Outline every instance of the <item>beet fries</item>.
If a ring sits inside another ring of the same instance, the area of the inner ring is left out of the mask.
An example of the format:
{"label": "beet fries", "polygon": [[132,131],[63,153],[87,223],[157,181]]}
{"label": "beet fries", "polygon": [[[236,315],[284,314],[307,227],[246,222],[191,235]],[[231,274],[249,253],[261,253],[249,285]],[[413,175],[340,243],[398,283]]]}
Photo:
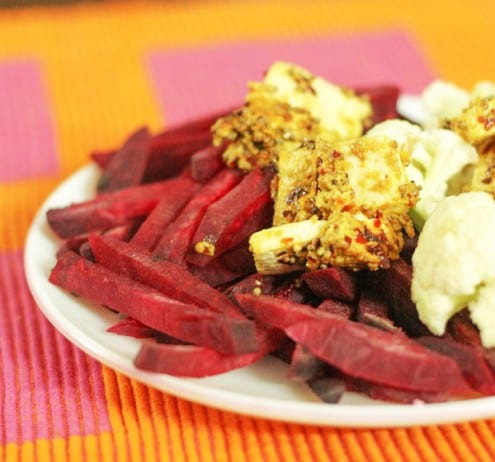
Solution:
{"label": "beet fries", "polygon": [[208,207],[223,196],[235,186],[241,179],[241,174],[235,170],[224,169],[205,184],[195,196],[188,202],[184,208],[176,218],[164,231],[153,252],[156,257],[166,259],[180,265],[185,266],[185,262],[194,234]]}
{"label": "beet fries", "polygon": [[113,156],[100,177],[97,186],[97,192],[100,193],[113,191],[140,184],[142,182],[150,154],[151,136],[147,128],[142,128],[129,137],[120,150]]}
{"label": "beet fries", "polygon": [[134,280],[129,277],[112,271],[99,264],[91,262],[71,252],[66,252],[58,261],[50,275],[50,281],[80,296],[132,317],[150,327],[187,342],[209,347],[223,353],[232,354],[252,352],[258,348],[257,329],[255,323],[241,317],[231,317],[168,297],[159,291]]}
{"label": "beet fries", "polygon": [[238,185],[215,203],[210,206],[201,221],[194,236],[190,250],[187,257],[187,261],[198,266],[203,266],[209,263],[214,258],[224,253],[248,239],[251,234],[257,230],[270,226],[273,214],[273,205],[270,193],[270,182],[273,176],[271,172],[255,169],[244,176]]}
{"label": "beet fries", "polygon": [[260,342],[256,351],[242,354],[224,354],[210,348],[192,345],[184,345],[165,343],[148,342],[144,343],[134,362],[138,368],[155,372],[167,373],[184,377],[204,377],[218,374],[249,365],[259,360],[276,349],[280,344],[282,337],[280,332],[273,330],[264,333],[259,338]]}
{"label": "beet fries", "polygon": [[[407,252],[386,271],[353,273],[337,268],[270,276],[256,274],[248,243],[250,234],[271,224],[273,205],[270,193],[273,170],[254,170],[248,174],[226,168],[221,157],[224,148],[211,145],[210,127],[226,110],[151,136],[145,128],[134,132],[117,150],[93,154],[93,160],[101,167],[101,177],[93,199],[47,211],[47,221],[61,242],[49,280],[64,289],[120,313],[119,319],[107,332],[137,338],[143,343],[134,363],[139,369],[185,377],[205,377],[248,366],[270,354],[288,363],[287,378],[304,383],[325,402],[337,403],[345,391],[363,393],[371,398],[401,403],[438,402],[457,397],[495,395],[495,352],[482,348],[476,328],[460,313],[450,322],[447,335],[433,338],[421,323],[409,295],[412,270]],[[374,111],[374,123],[394,116],[398,89],[387,86],[358,90],[369,95]]]}
{"label": "beet fries", "polygon": [[169,197],[170,201],[175,201],[174,196],[184,185],[184,178],[178,177],[160,182],[139,185],[99,195],[93,199],[76,204],[72,204],[62,208],[52,209],[47,212],[48,223],[58,236],[62,238],[69,238],[99,230],[104,230],[125,224],[134,219],[148,215],[163,197]]}

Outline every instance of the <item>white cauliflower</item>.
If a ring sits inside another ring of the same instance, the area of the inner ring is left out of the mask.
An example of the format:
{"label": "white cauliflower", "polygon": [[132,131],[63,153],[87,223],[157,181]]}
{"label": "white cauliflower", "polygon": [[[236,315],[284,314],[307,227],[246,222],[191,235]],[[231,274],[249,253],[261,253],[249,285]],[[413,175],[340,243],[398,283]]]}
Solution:
{"label": "white cauliflower", "polygon": [[457,116],[469,104],[471,97],[468,91],[452,83],[441,80],[435,80],[424,89],[421,95],[421,100],[425,113],[425,118],[422,125],[426,128],[439,127],[443,125],[444,120]]}
{"label": "white cauliflower", "polygon": [[406,168],[409,179],[421,187],[417,204],[411,211],[411,216],[417,229],[421,229],[425,221],[431,214],[440,200],[447,196],[460,193],[465,185],[470,182],[469,167],[478,162],[478,155],[476,149],[465,141],[457,134],[447,129],[433,128],[423,130],[419,127],[406,121],[393,119],[383,122],[369,130],[367,136],[385,135],[395,140],[404,151],[409,155],[410,161]]}
{"label": "white cauliflower", "polygon": [[465,185],[469,183],[469,167],[475,164],[478,160],[477,150],[471,145],[465,142],[460,136],[453,132],[445,129],[430,129],[422,132],[411,154],[411,163],[406,169],[410,178],[414,180],[421,187],[419,199],[411,214],[416,227],[420,229],[442,199],[451,195],[459,194]]}
{"label": "white cauliflower", "polygon": [[495,94],[495,82],[487,81],[479,81],[474,85],[472,90],[471,93],[472,98],[481,98]]}
{"label": "white cauliflower", "polygon": [[420,99],[423,114],[421,125],[425,128],[435,128],[444,127],[450,124],[451,119],[455,119],[462,116],[462,114],[474,101],[495,95],[495,82],[489,81],[479,81],[474,84],[472,88],[468,90],[450,82],[439,80],[435,80],[423,89]]}
{"label": "white cauliflower", "polygon": [[413,274],[411,290],[412,300],[416,303],[420,319],[436,336],[444,334],[448,320],[456,313],[466,307],[470,310],[472,320],[480,331],[482,342],[485,347],[495,347],[495,245],[495,203],[492,196],[483,192],[468,192],[442,199],[426,222],[413,255]]}

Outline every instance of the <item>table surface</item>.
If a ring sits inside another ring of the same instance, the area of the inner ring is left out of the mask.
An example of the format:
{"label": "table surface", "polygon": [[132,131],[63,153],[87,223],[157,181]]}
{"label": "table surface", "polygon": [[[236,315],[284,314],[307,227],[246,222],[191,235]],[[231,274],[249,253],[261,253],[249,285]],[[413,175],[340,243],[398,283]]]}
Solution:
{"label": "table surface", "polygon": [[143,385],[97,363],[62,337],[44,318],[29,293],[23,270],[23,249],[27,231],[38,208],[53,189],[71,173],[88,163],[92,150],[116,147],[134,129],[147,124],[153,132],[214,109],[235,105],[244,97],[247,80],[257,80],[272,61],[281,59],[293,61],[337,83],[353,86],[387,83],[399,85],[403,92],[417,93],[434,78],[444,78],[467,88],[478,80],[495,78],[495,62],[491,53],[493,0],[447,2],[366,0],[326,1],[294,0],[283,1],[188,1],[158,2],[74,2],[0,9],[0,145],[2,152],[0,174],[0,460],[149,461],[418,461],[495,461],[495,419],[407,428],[363,429],[323,427],[285,423],[247,417],[194,404]]}

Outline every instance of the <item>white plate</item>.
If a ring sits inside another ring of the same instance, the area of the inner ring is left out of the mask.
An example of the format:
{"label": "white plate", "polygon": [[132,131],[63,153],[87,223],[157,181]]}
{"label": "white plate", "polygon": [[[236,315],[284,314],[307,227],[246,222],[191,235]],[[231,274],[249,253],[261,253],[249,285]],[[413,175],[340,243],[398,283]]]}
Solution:
{"label": "white plate", "polygon": [[[399,405],[374,401],[358,394],[346,393],[342,401],[337,405],[321,403],[304,385],[289,382],[285,376],[286,366],[276,359],[268,358],[246,368],[204,379],[184,379],[162,374],[149,373],[133,367],[133,359],[141,346],[139,340],[106,332],[107,328],[117,321],[117,317],[106,309],[75,297],[48,282],[48,275],[55,262],[55,253],[60,243],[47,225],[45,215],[48,209],[87,199],[93,196],[98,174],[97,167],[87,166],[63,182],[48,198],[37,214],[28,233],[25,250],[25,270],[30,289],[39,307],[52,324],[68,339],[92,357],[129,377],[176,396],[205,405],[246,415],[298,423],[350,427],[390,427],[435,424],[471,420],[495,416],[495,398],[485,398],[434,404]],[[402,106],[403,112],[407,112],[408,102]]]}

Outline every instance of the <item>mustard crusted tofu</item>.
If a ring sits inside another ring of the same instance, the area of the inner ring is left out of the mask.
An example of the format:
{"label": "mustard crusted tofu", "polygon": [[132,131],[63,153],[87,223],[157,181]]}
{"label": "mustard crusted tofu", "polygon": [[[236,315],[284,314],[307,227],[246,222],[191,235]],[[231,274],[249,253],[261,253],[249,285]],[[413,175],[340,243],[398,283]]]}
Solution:
{"label": "mustard crusted tofu", "polygon": [[489,139],[495,137],[495,94],[489,96],[474,98],[466,108],[457,116],[450,119],[446,122],[447,127],[457,133],[470,144],[477,147],[482,145]]}
{"label": "mustard crusted tofu", "polygon": [[285,143],[301,142],[321,138],[333,141],[360,136],[369,125],[372,114],[371,104],[366,98],[358,96],[350,90],[330,83],[300,67],[284,62],[276,62],[270,67],[263,81],[250,83],[245,105],[217,121],[212,128],[214,144],[219,145],[225,144],[224,160],[229,167],[235,167],[248,171],[256,166],[265,167],[272,165],[276,167],[281,150],[286,150]]}
{"label": "mustard crusted tofu", "polygon": [[372,113],[371,102],[352,91],[330,83],[301,68],[288,63],[277,62],[270,68],[262,82],[250,83],[245,105],[217,121],[212,128],[214,144],[225,146],[224,161],[230,167],[248,171],[256,167],[274,167],[277,172],[271,186],[274,208],[273,227],[253,234],[249,242],[258,271],[262,273],[281,273],[302,268],[313,269],[336,265],[357,270],[364,268],[376,269],[389,267],[390,261],[398,258],[404,242],[404,232],[412,236],[414,232],[408,213],[418,199],[418,188],[406,177],[405,166],[409,160],[405,149],[389,137],[363,135],[370,126]]}
{"label": "mustard crusted tofu", "polygon": [[276,225],[304,220],[319,214],[315,207],[315,199],[318,186],[318,163],[317,159],[320,148],[326,146],[322,140],[318,143],[309,140],[301,143],[288,143],[279,151],[278,168],[278,173],[272,184],[272,196],[274,200],[274,211],[273,224]]}
{"label": "mustard crusted tofu", "polygon": [[458,134],[466,141],[472,145],[477,149],[479,156],[478,161],[473,167],[471,184],[467,189],[473,191],[482,191],[490,193],[495,197],[495,93],[487,96],[473,98],[468,106],[457,116],[450,119],[446,122],[446,126]]}
{"label": "mustard crusted tofu", "polygon": [[[419,188],[408,178],[405,168],[408,162],[408,155],[397,142],[386,136],[377,135],[361,137],[332,144],[323,139],[304,143],[294,150],[292,157],[282,155],[279,162],[279,176],[275,199],[274,227],[254,234],[250,242],[258,271],[262,273],[279,272],[283,263],[287,272],[299,268],[303,262],[307,269],[325,268],[331,265],[344,267],[356,270],[366,268],[374,270],[389,267],[390,261],[398,258],[404,242],[404,232],[410,236],[415,234],[408,212],[417,203]],[[277,241],[281,228],[284,237]],[[300,228],[304,230],[305,235],[300,235]],[[271,242],[269,252],[267,242]],[[259,245],[265,239],[264,246]]]}
{"label": "mustard crusted tofu", "polygon": [[292,107],[288,104],[260,94],[242,107],[228,115],[219,119],[213,126],[213,141],[215,145],[219,146],[226,142],[226,147],[223,153],[223,160],[229,168],[238,168],[244,171],[249,171],[256,167],[264,168],[272,166],[276,166],[280,151],[284,149],[286,143],[308,139],[312,139],[320,135],[320,123],[305,109]]}

